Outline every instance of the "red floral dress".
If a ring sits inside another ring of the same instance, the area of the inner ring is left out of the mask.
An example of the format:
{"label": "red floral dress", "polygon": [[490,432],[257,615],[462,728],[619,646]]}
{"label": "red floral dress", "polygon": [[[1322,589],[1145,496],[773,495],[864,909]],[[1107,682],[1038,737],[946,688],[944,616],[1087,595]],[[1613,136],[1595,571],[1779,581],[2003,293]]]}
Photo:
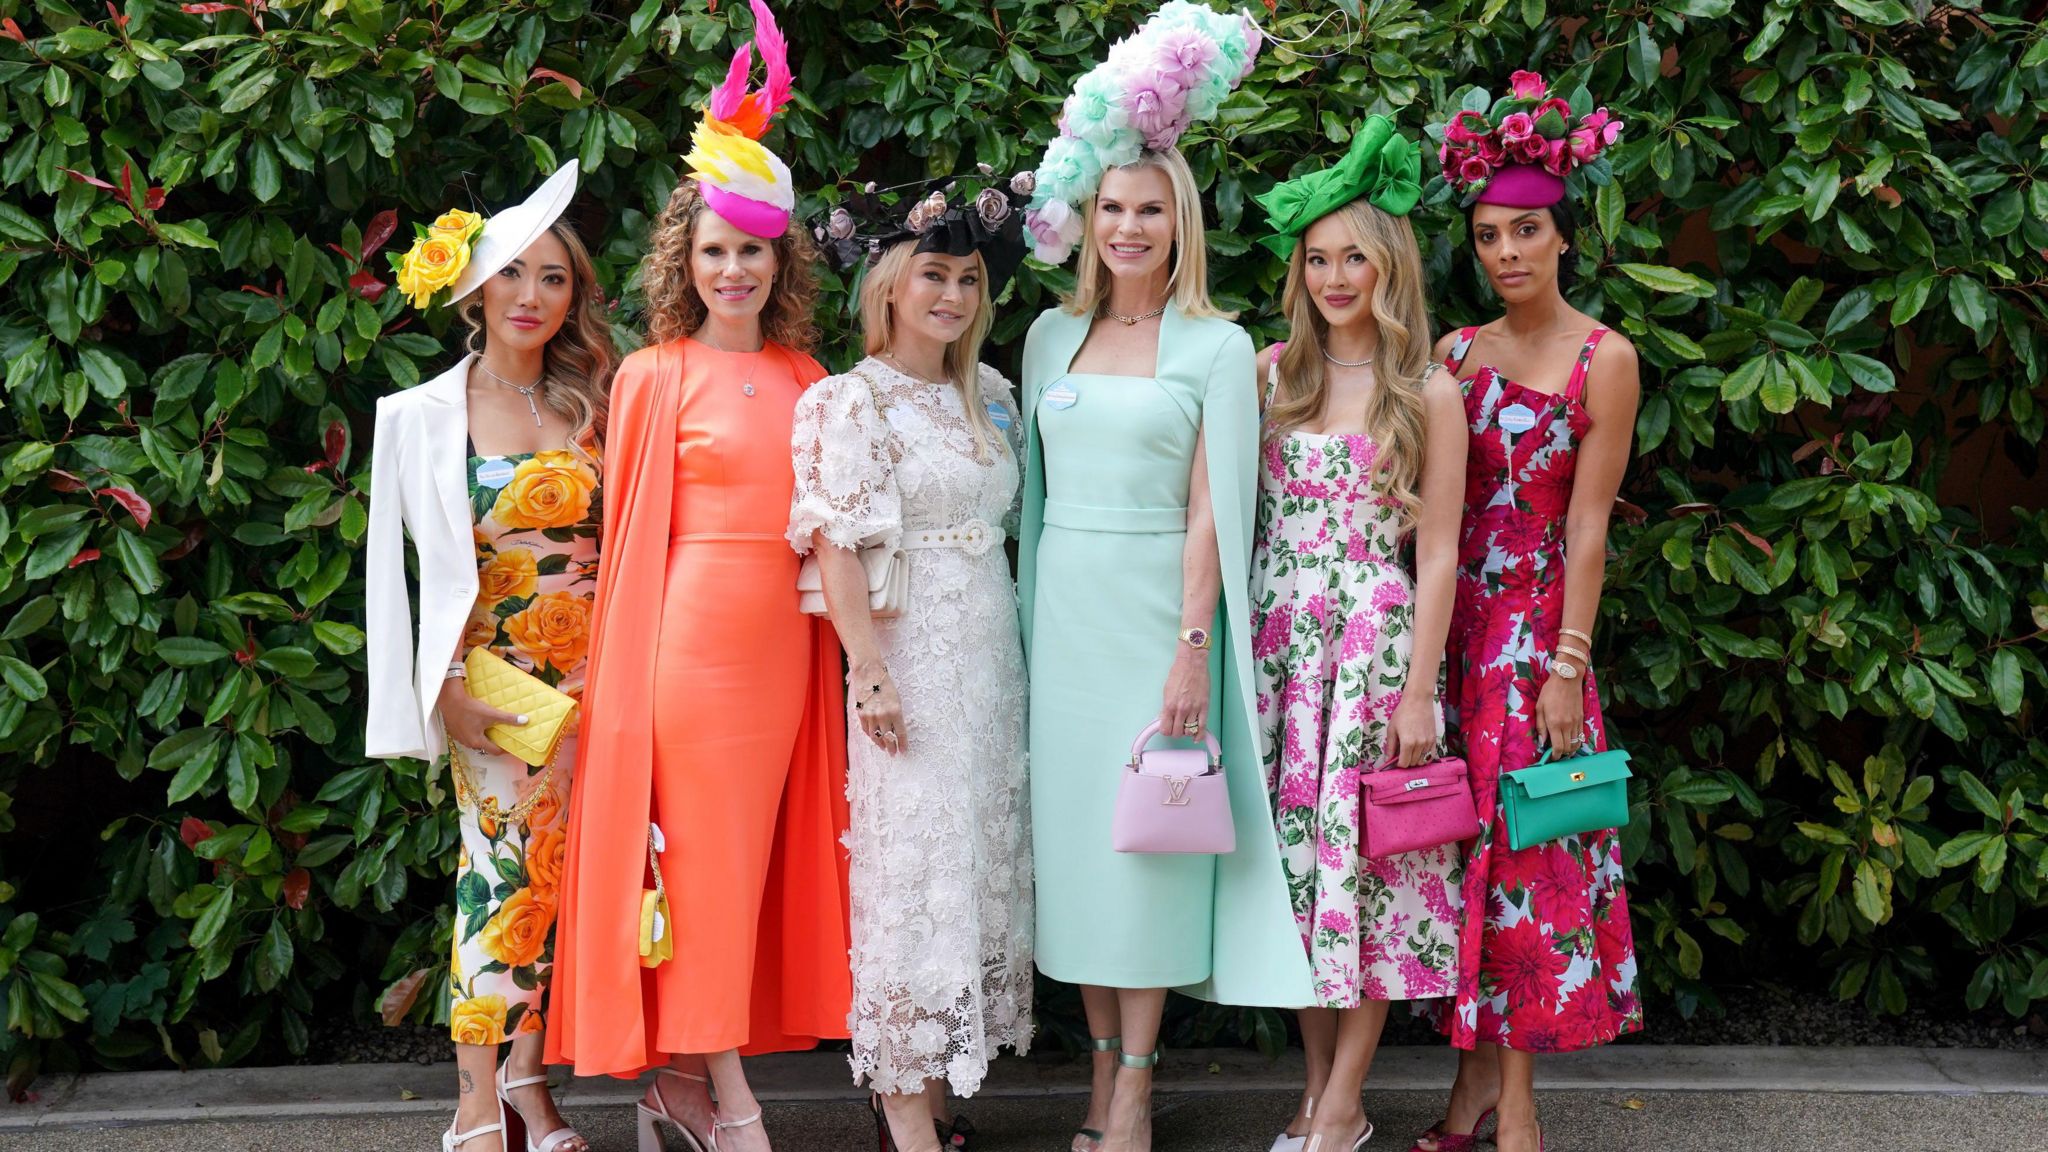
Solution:
{"label": "red floral dress", "polygon": [[[1562,396],[1526,388],[1486,365],[1461,384],[1470,428],[1467,482],[1450,650],[1448,694],[1464,749],[1483,825],[1465,865],[1457,989],[1445,1027],[1458,1049],[1485,1042],[1527,1052],[1569,1051],[1603,1044],[1643,1026],[1618,834],[1612,829],[1510,850],[1497,788],[1501,772],[1524,768],[1539,758],[1533,712],[1559,636],[1564,592],[1564,534],[1579,441],[1592,422],[1581,401],[1589,367],[1605,328],[1589,333]],[[1587,741],[1596,750],[1607,746],[1598,697],[1589,669],[1583,685]],[[1459,372],[1477,328],[1461,331],[1446,365]]]}

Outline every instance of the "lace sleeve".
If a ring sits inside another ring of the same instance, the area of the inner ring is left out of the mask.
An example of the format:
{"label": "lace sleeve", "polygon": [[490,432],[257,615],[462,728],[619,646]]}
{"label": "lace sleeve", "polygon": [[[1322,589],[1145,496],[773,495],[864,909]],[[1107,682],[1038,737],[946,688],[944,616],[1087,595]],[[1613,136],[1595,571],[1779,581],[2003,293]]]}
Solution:
{"label": "lace sleeve", "polygon": [[828,541],[853,549],[867,542],[895,537],[901,530],[900,500],[888,447],[889,427],[875,403],[871,386],[857,375],[841,375],[822,380],[808,388],[796,407],[792,432],[793,491],[788,540],[799,553],[810,552],[812,532],[822,528]]}
{"label": "lace sleeve", "polygon": [[[1022,455],[1024,444],[1024,426],[1019,404],[1011,382],[996,369],[984,364],[979,367],[982,402],[1003,439],[1012,460],[1017,462],[1021,479]],[[1007,534],[1013,537],[1020,531],[1023,495],[1021,482],[1001,525]]]}

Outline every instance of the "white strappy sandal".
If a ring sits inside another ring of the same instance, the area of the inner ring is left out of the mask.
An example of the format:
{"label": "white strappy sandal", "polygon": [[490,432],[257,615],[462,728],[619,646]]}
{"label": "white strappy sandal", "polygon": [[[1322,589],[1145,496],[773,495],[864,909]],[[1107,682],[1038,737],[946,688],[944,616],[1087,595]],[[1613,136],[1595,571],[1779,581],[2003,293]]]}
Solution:
{"label": "white strappy sandal", "polygon": [[[705,1146],[687,1126],[670,1114],[658,1086],[660,1076],[669,1076],[706,1085],[709,1092],[711,1082],[708,1078],[683,1072],[665,1066],[657,1069],[657,1084],[653,1092],[655,1106],[651,1109],[644,1100],[636,1103],[638,1122],[638,1152],[666,1152],[659,1126],[664,1123],[680,1132],[689,1152],[707,1152]],[[713,1150],[716,1146],[716,1121],[711,1136]]]}
{"label": "white strappy sandal", "polygon": [[[500,1064],[496,1077],[496,1087],[501,1106],[501,1117],[505,1108],[510,1108],[520,1117],[526,1138],[524,1142],[526,1152],[557,1152],[562,1145],[582,1138],[575,1129],[566,1125],[546,1135],[536,1145],[531,1138],[532,1126],[512,1102],[509,1095],[511,1090],[534,1085],[545,1085],[549,1079],[545,1074],[509,1081],[505,1079],[508,1065]],[[583,1144],[588,1148],[587,1139]],[[505,1152],[513,1152],[508,1147]]]}
{"label": "white strappy sandal", "polygon": [[463,1145],[474,1139],[489,1135],[506,1132],[502,1097],[499,1102],[499,1118],[496,1123],[483,1125],[465,1132],[457,1133],[455,1126],[458,1120],[452,1120],[449,1129],[442,1134],[441,1141],[442,1152],[459,1152]]}

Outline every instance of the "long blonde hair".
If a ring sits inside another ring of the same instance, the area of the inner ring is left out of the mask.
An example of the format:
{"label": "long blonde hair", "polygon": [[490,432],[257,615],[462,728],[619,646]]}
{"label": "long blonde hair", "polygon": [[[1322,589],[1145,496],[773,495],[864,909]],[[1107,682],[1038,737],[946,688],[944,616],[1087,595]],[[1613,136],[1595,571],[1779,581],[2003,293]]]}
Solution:
{"label": "long blonde hair", "polygon": [[[610,383],[619,358],[612,337],[605,302],[589,252],[572,227],[558,220],[547,230],[561,242],[567,254],[573,282],[573,299],[561,327],[543,348],[542,402],[569,421],[571,449],[594,463],[607,427]],[[481,355],[488,343],[481,289],[464,299],[457,312],[469,331],[466,341],[467,351]]]}
{"label": "long blonde hair", "polygon": [[[978,305],[969,329],[945,349],[944,370],[960,392],[963,407],[976,440],[976,460],[987,463],[991,444],[1000,452],[1003,441],[980,398],[979,353],[993,322],[993,306],[985,260],[976,252]],[[867,271],[860,288],[859,303],[865,356],[875,356],[891,348],[894,337],[894,311],[890,296],[904,284],[914,259],[916,243],[906,241],[889,246]]]}
{"label": "long blonde hair", "polygon": [[[1167,174],[1174,198],[1174,239],[1169,290],[1171,303],[1189,318],[1219,317],[1232,320],[1236,314],[1218,309],[1210,298],[1206,258],[1206,237],[1199,192],[1191,168],[1176,148],[1162,151],[1147,150],[1124,169],[1155,168]],[[1102,257],[1095,235],[1096,196],[1089,196],[1080,213],[1084,223],[1074,290],[1064,304],[1067,313],[1093,316],[1109,298],[1113,274]]]}
{"label": "long blonde hair", "polygon": [[[692,334],[704,323],[708,310],[694,287],[691,266],[696,226],[701,212],[709,210],[693,177],[681,179],[658,217],[643,266],[643,286],[647,302],[649,339],[653,343],[666,343]],[[784,234],[770,241],[777,265],[775,280],[759,318],[764,339],[808,355],[814,349],[817,333],[811,312],[817,291],[815,265],[819,256],[808,232],[794,217]]]}
{"label": "long blonde hair", "polygon": [[[1431,338],[1420,254],[1409,219],[1385,213],[1361,197],[1334,211],[1377,274],[1370,310],[1380,333],[1373,364],[1375,383],[1367,405],[1365,431],[1378,448],[1372,477],[1384,495],[1400,504],[1404,524],[1413,526],[1420,513],[1419,483],[1425,438],[1424,382],[1432,367]],[[1265,436],[1278,438],[1318,417],[1326,407],[1329,384],[1325,356],[1328,327],[1306,284],[1306,236],[1294,246],[1282,302],[1290,327],[1289,340],[1279,356],[1277,388],[1266,412]]]}

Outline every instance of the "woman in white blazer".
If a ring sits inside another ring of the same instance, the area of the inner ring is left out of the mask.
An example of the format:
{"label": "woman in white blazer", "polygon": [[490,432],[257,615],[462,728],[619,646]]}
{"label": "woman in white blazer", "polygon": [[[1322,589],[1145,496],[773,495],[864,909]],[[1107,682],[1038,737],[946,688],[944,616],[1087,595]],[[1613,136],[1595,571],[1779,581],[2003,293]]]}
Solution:
{"label": "woman in white blazer", "polygon": [[[552,762],[533,768],[496,746],[486,728],[526,722],[471,697],[463,674],[466,653],[480,646],[563,692],[580,696],[601,524],[598,458],[616,356],[588,252],[559,218],[575,191],[576,167],[572,161],[523,203],[488,219],[450,211],[422,230],[396,279],[416,307],[455,302],[469,331],[468,356],[429,383],[379,400],[375,429],[367,582],[369,688],[368,755],[445,761],[455,781],[461,837],[447,1004],[458,1065],[458,1114],[442,1141],[444,1152],[587,1152],[588,1143],[561,1120],[542,1072],[544,1000],[549,984],[576,738],[567,735]],[[408,593],[403,541],[409,535],[417,558],[417,630]],[[498,1049],[511,1042],[505,1068],[497,1068]]]}

